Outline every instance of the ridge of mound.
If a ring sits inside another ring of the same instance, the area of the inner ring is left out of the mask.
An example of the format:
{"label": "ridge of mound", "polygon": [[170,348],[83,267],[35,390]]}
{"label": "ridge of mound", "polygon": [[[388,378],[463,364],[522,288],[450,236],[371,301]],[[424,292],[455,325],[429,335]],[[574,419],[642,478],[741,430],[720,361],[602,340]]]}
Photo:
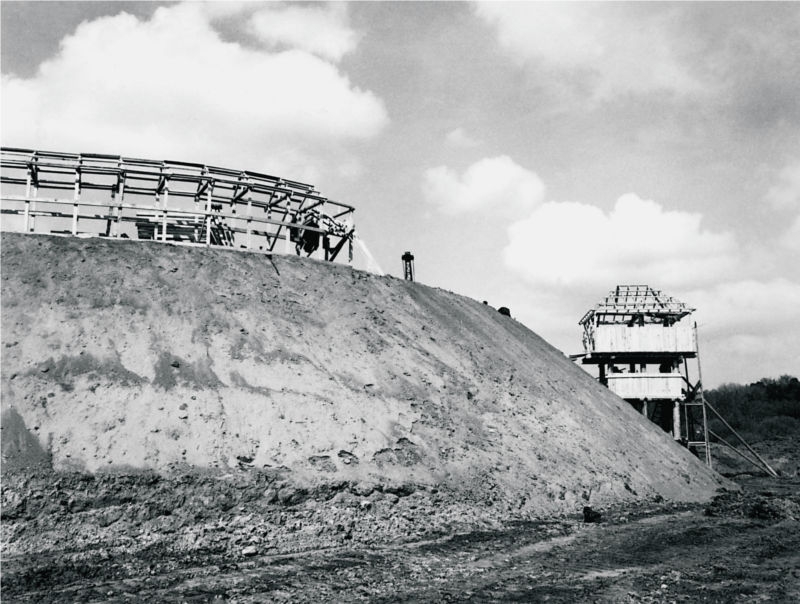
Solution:
{"label": "ridge of mound", "polygon": [[22,454],[38,460],[49,456],[55,469],[93,472],[147,468],[167,472],[213,467],[226,472],[240,468],[277,469],[310,486],[344,481],[394,487],[404,484],[438,486],[478,501],[497,502],[531,513],[560,512],[584,505],[659,497],[687,501],[709,500],[722,482],[716,474],[526,327],[485,305],[450,292],[314,260],[162,244],[3,233],[2,244],[2,388],[4,468],[19,466]]}

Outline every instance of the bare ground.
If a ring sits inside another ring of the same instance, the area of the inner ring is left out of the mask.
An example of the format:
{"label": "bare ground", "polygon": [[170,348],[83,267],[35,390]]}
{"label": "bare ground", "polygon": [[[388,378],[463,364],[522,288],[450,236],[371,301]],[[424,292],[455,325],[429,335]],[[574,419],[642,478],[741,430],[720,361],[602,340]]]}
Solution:
{"label": "bare ground", "polygon": [[[392,601],[798,601],[798,441],[785,439],[770,459],[785,471],[782,481],[767,481],[732,470],[743,491],[710,470],[524,326],[479,303],[440,290],[299,259],[66,238],[4,235],[2,242],[2,597],[9,602],[115,601],[245,602]],[[585,524],[579,512],[587,504],[604,512],[601,524]],[[717,488],[730,489],[708,502]]]}
{"label": "bare ground", "polygon": [[[229,602],[536,602],[795,602],[800,600],[800,478],[797,474],[797,441],[785,439],[772,442],[772,451],[781,453],[784,475],[777,479],[742,474],[736,479],[742,490],[724,490],[709,504],[673,504],[661,501],[604,509],[601,523],[585,524],[579,514],[535,521],[512,521],[460,508],[446,492],[435,491],[355,493],[346,483],[337,491],[294,493],[296,500],[249,506],[251,513],[242,517],[253,476],[225,479],[198,476],[193,484],[151,475],[93,477],[43,474],[4,481],[4,543],[2,590],[6,602],[104,601]],[[165,493],[181,498],[187,488],[198,501],[209,501],[205,514],[190,500],[179,505]],[[24,489],[30,503],[14,508],[9,485]],[[127,502],[113,499],[133,488],[138,496]],[[89,491],[79,485],[85,480],[98,482]],[[36,506],[46,493],[54,502]],[[51,492],[41,492],[49,479]]]}

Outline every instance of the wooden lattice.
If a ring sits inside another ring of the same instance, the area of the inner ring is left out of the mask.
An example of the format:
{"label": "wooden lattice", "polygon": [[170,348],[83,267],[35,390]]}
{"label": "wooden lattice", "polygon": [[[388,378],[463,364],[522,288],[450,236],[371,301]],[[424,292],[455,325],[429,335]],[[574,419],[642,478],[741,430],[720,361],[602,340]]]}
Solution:
{"label": "wooden lattice", "polygon": [[593,324],[601,325],[605,324],[628,323],[639,321],[646,323],[673,323],[688,315],[695,310],[683,303],[647,285],[619,285],[609,293],[607,297],[586,313],[578,323],[582,325]]}
{"label": "wooden lattice", "polygon": [[319,249],[327,260],[334,260],[347,242],[350,246],[350,258],[354,238],[353,207],[321,196],[312,185],[247,170],[236,170],[180,161],[142,159],[100,154],[52,152],[0,147],[0,181],[2,185],[3,230],[85,236],[123,237],[261,250],[304,253],[310,255]]}

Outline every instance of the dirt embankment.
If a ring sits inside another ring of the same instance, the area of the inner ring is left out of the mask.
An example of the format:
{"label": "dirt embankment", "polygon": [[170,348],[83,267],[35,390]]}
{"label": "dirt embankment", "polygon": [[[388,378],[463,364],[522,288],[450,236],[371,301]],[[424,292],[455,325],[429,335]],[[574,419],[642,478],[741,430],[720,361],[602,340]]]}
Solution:
{"label": "dirt embankment", "polygon": [[473,300],[422,285],[356,271],[348,267],[297,258],[128,242],[4,234],[2,238],[2,386],[4,467],[12,468],[31,458],[51,457],[55,469],[96,472],[143,468],[175,473],[188,468],[281,470],[308,488],[339,482],[395,488],[411,484],[451,489],[474,501],[496,501],[501,507],[532,513],[564,512],[582,504],[661,497],[678,500],[707,500],[721,483],[702,464],[521,324]]}
{"label": "dirt embankment", "polygon": [[[293,598],[292,586],[262,569],[300,551],[314,568],[300,568],[288,557],[290,572],[313,576],[361,564],[309,553],[361,548],[361,559],[369,563],[378,547],[449,538],[461,532],[500,531],[501,542],[487,541],[488,549],[503,545],[510,523],[524,523],[522,536],[552,514],[574,514],[587,504],[597,507],[707,501],[724,481],[521,324],[480,303],[437,289],[310,260],[142,243],[3,234],[2,243],[2,518],[3,594],[24,601],[123,598],[167,599],[176,584],[180,600],[267,592],[270,599]],[[558,537],[569,530],[548,519],[541,535]],[[397,566],[394,553],[387,555],[386,573]],[[219,586],[209,578],[221,573]]]}

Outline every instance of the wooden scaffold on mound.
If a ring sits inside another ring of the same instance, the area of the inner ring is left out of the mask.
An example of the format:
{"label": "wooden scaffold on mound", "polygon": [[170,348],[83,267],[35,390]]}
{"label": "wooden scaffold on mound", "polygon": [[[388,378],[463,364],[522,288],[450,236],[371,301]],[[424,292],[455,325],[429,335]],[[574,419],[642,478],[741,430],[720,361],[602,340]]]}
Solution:
{"label": "wooden scaffold on mound", "polygon": [[252,250],[316,255],[330,261],[336,260],[344,247],[348,247],[348,261],[352,261],[354,237],[353,207],[322,196],[310,185],[248,170],[235,170],[200,164],[166,160],[162,161],[87,153],[75,154],[2,147],[0,151],[0,180],[2,188],[3,231],[137,239]]}

